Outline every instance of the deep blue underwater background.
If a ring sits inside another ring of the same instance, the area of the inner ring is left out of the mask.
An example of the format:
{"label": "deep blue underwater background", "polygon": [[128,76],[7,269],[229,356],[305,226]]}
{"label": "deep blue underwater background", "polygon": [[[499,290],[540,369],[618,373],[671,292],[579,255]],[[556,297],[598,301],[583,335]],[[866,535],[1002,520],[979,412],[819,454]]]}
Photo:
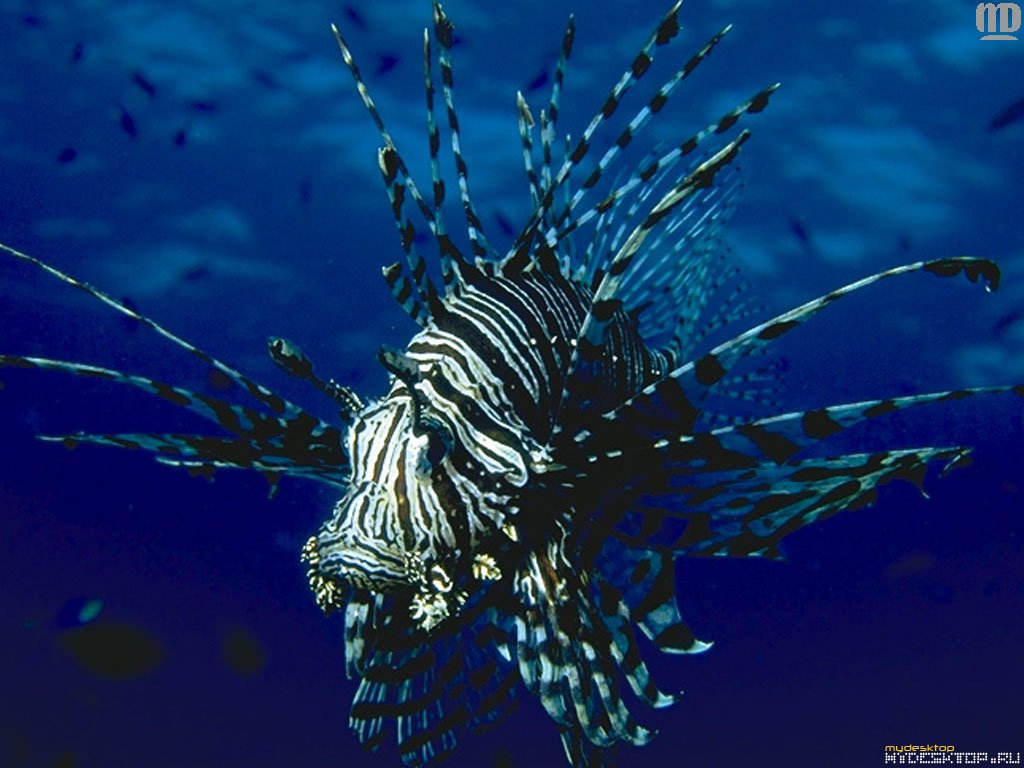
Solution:
{"label": "deep blue underwater background", "polygon": [[[231,0],[0,2],[0,238],[128,300],[172,330],[291,397],[331,412],[320,396],[275,369],[263,350],[271,333],[297,341],[322,371],[370,395],[382,393],[386,378],[373,359],[380,343],[403,344],[413,329],[380,280],[380,268],[402,255],[374,161],[378,138],[337,52],[328,24],[342,26],[397,141],[423,179],[421,28],[430,20],[427,0],[270,3]],[[134,453],[40,443],[32,436],[77,431],[183,431],[200,425],[160,400],[59,374],[1,370],[0,383],[0,766],[397,766],[394,748],[364,755],[345,725],[354,683],[344,679],[340,618],[323,619],[308,592],[298,550],[331,509],[331,489],[286,481],[271,502],[261,476],[222,472],[212,484]],[[725,22],[737,26],[652,125],[646,142],[684,137],[765,84],[783,82],[740,156],[746,189],[727,236],[768,306],[779,311],[873,271],[904,261],[969,253],[998,259],[1005,271],[999,292],[925,275],[890,281],[831,309],[787,340],[786,402],[796,407],[968,385],[1024,382],[1024,121],[1004,111],[1024,97],[1024,41],[980,42],[972,3],[962,1],[837,3],[692,0],[683,9],[683,32],[649,79],[668,74]],[[884,744],[937,743],[984,752],[1024,750],[1024,515],[1024,407],[1018,397],[970,400],[858,434],[865,447],[963,443],[977,446],[973,467],[926,481],[927,499],[910,486],[889,486],[874,507],[835,518],[787,539],[787,562],[689,561],[678,564],[682,612],[713,650],[658,666],[664,686],[686,689],[680,705],[650,717],[662,735],[645,750],[622,750],[621,765],[881,766]],[[457,26],[457,94],[473,191],[486,226],[504,243],[501,222],[521,223],[528,212],[515,117],[516,88],[540,105],[567,15],[576,12],[577,43],[564,94],[563,128],[577,136],[668,3],[615,0],[480,3],[452,0],[445,6]],[[217,391],[195,359],[76,291],[4,256],[0,258],[0,351],[98,363]],[[495,732],[466,738],[452,766],[558,766],[563,760],[555,729],[531,699]],[[78,611],[99,601],[100,616],[80,629]]]}

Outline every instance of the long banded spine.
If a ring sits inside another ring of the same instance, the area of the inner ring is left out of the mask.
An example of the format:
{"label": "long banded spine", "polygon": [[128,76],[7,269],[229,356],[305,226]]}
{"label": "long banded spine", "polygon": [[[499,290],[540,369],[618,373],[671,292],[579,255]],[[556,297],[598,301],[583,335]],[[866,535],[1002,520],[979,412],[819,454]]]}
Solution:
{"label": "long banded spine", "polygon": [[526,255],[526,251],[542,218],[552,205],[555,193],[567,180],[572,170],[580,164],[589,151],[593,137],[602,124],[614,114],[624,96],[648,70],[653,60],[654,49],[671,41],[679,32],[678,13],[681,4],[679,0],[668,12],[628,68],[613,87],[600,111],[595,114],[572,150],[567,156],[558,172],[544,191],[544,197],[502,265],[504,270],[522,263]]}
{"label": "long banded spine", "polygon": [[469,171],[461,150],[460,126],[454,103],[454,77],[449,52],[452,42],[452,24],[442,10],[440,3],[434,2],[433,7],[435,36],[439,44],[438,58],[442,81],[442,90],[445,102],[449,127],[451,146],[456,168],[457,178],[471,246],[478,260],[477,267],[481,265],[480,259],[490,254],[496,253],[489,243],[485,235],[471,198],[468,179]]}

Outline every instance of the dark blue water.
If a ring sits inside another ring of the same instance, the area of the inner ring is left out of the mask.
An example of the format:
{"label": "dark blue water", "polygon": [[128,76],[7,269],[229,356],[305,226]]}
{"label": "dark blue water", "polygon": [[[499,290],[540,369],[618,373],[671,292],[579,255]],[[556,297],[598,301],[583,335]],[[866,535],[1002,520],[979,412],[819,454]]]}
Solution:
{"label": "dark blue water", "polygon": [[[328,23],[341,25],[408,163],[425,173],[420,31],[430,18],[426,0],[381,3],[27,2],[0,1],[0,238],[135,304],[179,334],[302,403],[319,397],[274,369],[263,349],[268,334],[292,338],[329,374],[369,395],[381,393],[386,379],[373,357],[380,343],[402,345],[413,329],[380,280],[380,268],[402,255],[376,167],[377,136],[335,48]],[[0,764],[13,766],[396,765],[394,750],[364,756],[345,724],[354,684],[344,678],[340,619],[323,619],[308,592],[298,550],[331,509],[331,491],[287,480],[271,502],[263,478],[223,472],[212,484],[133,453],[40,444],[32,435],[84,431],[189,431],[196,421],[137,393],[54,374],[0,372]],[[740,156],[747,185],[728,239],[770,307],[780,310],[896,262],[969,253],[999,260],[1005,284],[992,296],[965,282],[913,277],[879,286],[820,317],[787,342],[787,400],[798,407],[942,388],[1024,381],[1024,120],[992,130],[992,120],[1024,95],[1024,41],[981,42],[967,2],[824,4],[692,0],[683,10],[684,33],[660,61],[665,76],[724,23],[737,26],[651,127],[647,142],[683,138],[762,86],[784,82]],[[977,446],[974,466],[926,483],[927,499],[908,486],[886,488],[878,504],[801,532],[787,541],[788,562],[698,561],[678,564],[682,612],[713,650],[660,668],[665,686],[685,688],[684,702],[649,719],[663,731],[650,748],[622,752],[622,765],[882,765],[884,744],[949,744],[966,751],[1019,751],[1024,637],[1023,409],[1018,398],[967,401],[864,436],[865,446],[965,444]],[[515,89],[524,89],[538,110],[548,86],[529,91],[554,59],[567,14],[575,10],[578,33],[561,126],[577,136],[664,9],[663,3],[601,0],[472,4],[454,0],[445,6],[457,26],[457,94],[473,191],[486,225],[504,245],[498,218],[520,223],[528,213],[515,118]],[[0,262],[0,351],[81,360],[210,389],[203,365],[80,293],[4,257]],[[453,766],[562,764],[556,731],[535,703],[526,699],[517,714],[494,733],[466,738]],[[102,599],[101,621],[142,631],[111,640],[127,674],[101,668],[69,631],[69,600]]]}

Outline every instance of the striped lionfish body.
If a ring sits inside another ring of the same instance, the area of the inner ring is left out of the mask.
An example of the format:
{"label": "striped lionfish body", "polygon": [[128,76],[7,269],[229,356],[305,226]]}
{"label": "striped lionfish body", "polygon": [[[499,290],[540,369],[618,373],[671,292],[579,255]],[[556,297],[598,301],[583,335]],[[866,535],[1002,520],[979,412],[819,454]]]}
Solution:
{"label": "striped lionfish body", "polygon": [[[969,453],[961,446],[891,448],[867,453],[829,452],[828,442],[854,425],[929,403],[1019,387],[960,390],[848,403],[782,413],[771,410],[770,391],[777,377],[770,358],[775,341],[834,302],[879,281],[921,272],[998,286],[999,269],[987,260],[954,256],[904,265],[865,278],[737,333],[734,329],[751,312],[742,279],[721,243],[721,230],[736,195],[733,161],[750,134],[735,124],[768,105],[772,84],[693,134],[656,149],[634,167],[620,168],[634,140],[729,30],[720,30],[652,95],[616,134],[607,135],[621,103],[679,31],[678,4],[661,20],[578,140],[565,142],[564,159],[556,163],[559,96],[576,29],[569,20],[548,103],[537,119],[519,95],[519,126],[532,211],[506,253],[497,252],[486,237],[469,190],[469,170],[462,156],[450,53],[453,26],[435,2],[433,31],[424,34],[425,89],[432,178],[428,195],[418,189],[337,29],[336,40],[381,138],[379,162],[405,257],[383,271],[388,287],[419,329],[403,351],[383,347],[378,358],[392,376],[388,394],[370,403],[337,382],[323,380],[296,345],[272,338],[268,352],[285,371],[308,381],[337,404],[340,423],[326,423],[126,305],[26,254],[2,245],[3,251],[81,289],[175,343],[235,382],[250,402],[242,405],[149,378],[84,364],[11,354],[0,357],[3,366],[59,370],[139,387],[221,425],[227,436],[168,434],[74,434],[52,439],[150,450],[164,463],[206,470],[233,467],[256,469],[273,481],[287,474],[333,484],[341,494],[330,517],[302,551],[314,595],[323,611],[343,613],[347,673],[360,680],[349,723],[367,748],[394,737],[406,765],[432,764],[454,750],[458,731],[493,721],[513,702],[520,686],[538,698],[559,729],[571,764],[599,763],[616,743],[645,744],[654,734],[634,719],[633,708],[671,705],[677,697],[657,687],[640,653],[639,632],[665,653],[695,653],[710,647],[690,632],[676,606],[673,563],[676,556],[778,556],[781,537],[813,521],[872,502],[878,487],[898,478],[919,482],[930,463],[953,467]],[[440,172],[441,131],[434,79],[437,73],[470,250],[451,239],[442,212],[446,188]],[[424,227],[439,251],[430,264],[420,252]]]}

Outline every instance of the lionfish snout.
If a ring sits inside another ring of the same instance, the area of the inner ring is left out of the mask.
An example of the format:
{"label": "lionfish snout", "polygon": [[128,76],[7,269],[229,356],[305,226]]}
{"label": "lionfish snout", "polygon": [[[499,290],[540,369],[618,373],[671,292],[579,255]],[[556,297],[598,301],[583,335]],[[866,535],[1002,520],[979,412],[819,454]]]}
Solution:
{"label": "lionfish snout", "polygon": [[[406,592],[410,619],[421,629],[428,632],[447,619],[457,614],[468,596],[454,581],[453,562],[443,564],[410,546],[395,517],[387,513],[397,508],[398,502],[379,482],[361,482],[350,487],[349,492],[336,504],[334,517],[303,548],[302,559],[309,564],[307,576],[318,605],[327,613],[344,606],[351,589],[364,590],[379,594]],[[493,558],[485,557],[475,564],[473,574],[480,580],[492,580],[498,577]]]}
{"label": "lionfish snout", "polygon": [[325,540],[322,534],[310,537],[303,548],[301,560],[308,563],[307,577],[318,606],[327,613],[344,606],[346,598],[352,588],[380,592],[392,591],[405,583],[404,576],[405,568],[397,569],[395,565],[403,561],[395,558],[381,558],[380,552],[352,541]]}
{"label": "lionfish snout", "polygon": [[396,519],[391,510],[397,503],[379,483],[363,482],[352,486],[342,499],[336,503],[334,515],[311,540],[316,546],[310,548],[311,557],[306,558],[311,564],[316,563],[316,570],[320,576],[358,589],[368,589],[376,591],[392,591],[408,584],[408,558],[401,540],[401,532],[388,522]]}

